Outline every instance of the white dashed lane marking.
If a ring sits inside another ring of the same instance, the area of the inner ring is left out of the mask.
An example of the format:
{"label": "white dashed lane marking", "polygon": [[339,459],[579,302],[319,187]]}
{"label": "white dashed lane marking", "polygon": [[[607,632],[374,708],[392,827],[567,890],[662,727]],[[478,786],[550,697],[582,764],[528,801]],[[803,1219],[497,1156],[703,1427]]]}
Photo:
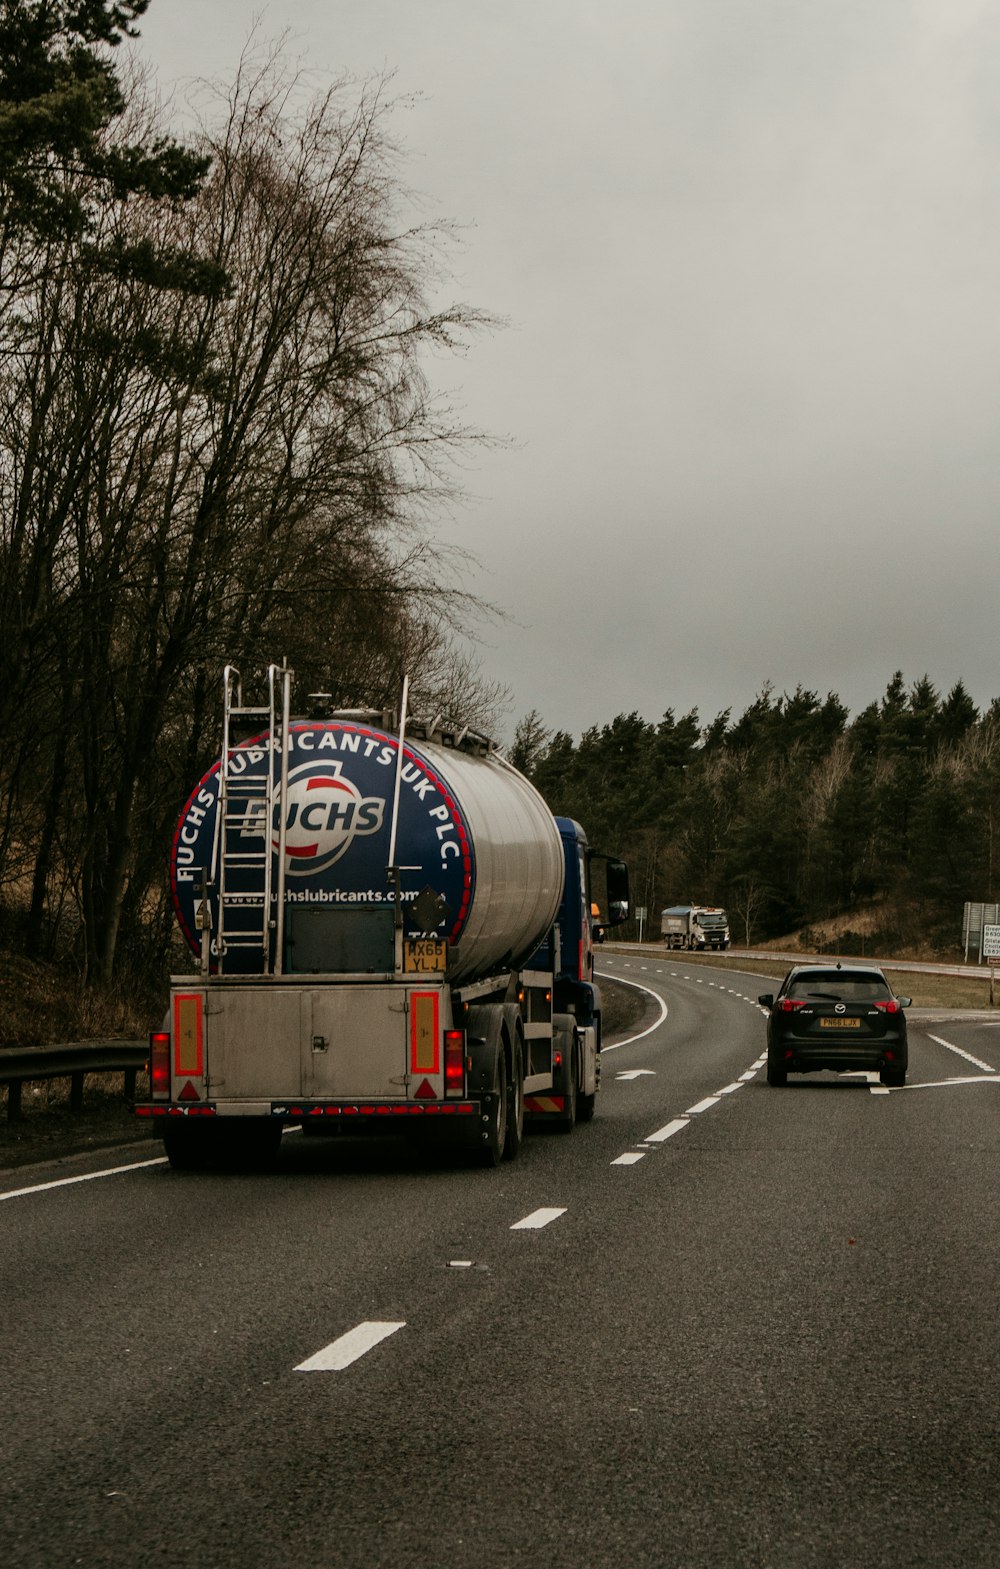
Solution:
{"label": "white dashed lane marking", "polygon": [[644,1158],[644,1152],[627,1152],[614,1159],[610,1164],[614,1166],[628,1166],[636,1163]]}
{"label": "white dashed lane marking", "polygon": [[705,1098],[687,1110],[684,1115],[689,1117],[700,1114],[718,1104],[718,1095],[712,1095]]}
{"label": "white dashed lane marking", "polygon": [[540,1208],[512,1225],[509,1229],[540,1229],[553,1221],[566,1212],[565,1206],[561,1208]]}
{"label": "white dashed lane marking", "polygon": [[677,1118],[655,1132],[647,1136],[646,1143],[660,1143],[680,1132],[689,1125],[689,1120],[685,1118]]}
{"label": "white dashed lane marking", "polygon": [[365,1321],[346,1333],[295,1367],[294,1371],[308,1372],[341,1371],[364,1355],[380,1342],[405,1326],[405,1321]]}

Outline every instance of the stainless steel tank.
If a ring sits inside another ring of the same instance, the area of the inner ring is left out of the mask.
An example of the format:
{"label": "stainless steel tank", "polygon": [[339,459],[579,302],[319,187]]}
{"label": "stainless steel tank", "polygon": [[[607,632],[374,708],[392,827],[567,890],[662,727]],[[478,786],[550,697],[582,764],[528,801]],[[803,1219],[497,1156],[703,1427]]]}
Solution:
{"label": "stainless steel tank", "polygon": [[[470,982],[503,966],[523,964],[551,928],[559,905],[564,877],[562,841],[551,813],[534,787],[493,748],[436,730],[430,737],[404,741],[395,856],[405,935],[446,937],[450,947],[448,975],[453,982]],[[285,856],[286,909],[305,906],[343,912],[394,907],[397,886],[388,869],[398,738],[381,726],[352,716],[290,725]],[[278,802],[268,798],[269,737],[265,734],[234,749],[229,760],[226,925],[231,931],[242,898],[249,930],[266,857],[275,865],[278,851]],[[219,768],[217,764],[196,787],[178,824],[170,865],[177,917],[193,949],[199,947],[195,916],[204,874],[218,931]],[[252,973],[264,963],[249,958],[243,969]]]}

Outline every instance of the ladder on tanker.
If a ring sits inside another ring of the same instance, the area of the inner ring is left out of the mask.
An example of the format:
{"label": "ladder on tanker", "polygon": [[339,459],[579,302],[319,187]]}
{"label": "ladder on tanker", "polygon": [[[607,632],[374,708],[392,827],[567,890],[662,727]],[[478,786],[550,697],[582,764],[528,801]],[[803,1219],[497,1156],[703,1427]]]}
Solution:
{"label": "ladder on tanker", "polygon": [[[223,730],[218,809],[210,879],[217,891],[217,926],[214,938],[218,972],[281,974],[282,966],[291,669],[270,665],[268,671],[268,705],[245,705],[240,672],[233,666],[225,666],[223,678]],[[253,731],[266,723],[266,732],[260,744],[267,749],[266,770],[248,767],[249,747],[240,744],[239,731]],[[276,816],[278,831],[277,845],[273,842]]]}

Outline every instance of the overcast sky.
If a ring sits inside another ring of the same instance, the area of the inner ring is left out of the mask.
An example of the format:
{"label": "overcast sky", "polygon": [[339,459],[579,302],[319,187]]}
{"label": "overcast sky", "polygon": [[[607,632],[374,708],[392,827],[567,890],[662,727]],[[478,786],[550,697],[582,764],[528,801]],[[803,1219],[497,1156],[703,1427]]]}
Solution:
{"label": "overcast sky", "polygon": [[622,712],[742,711],[765,682],[837,691],[853,711],[880,695],[895,668],[948,689],[961,676],[981,706],[1000,692],[1000,455],[996,433],[1000,402],[1000,0],[338,0],[298,0],[292,9],[237,0],[152,0],[139,47],[167,90],[199,75],[231,77],[256,14],[267,37],[291,24],[296,47],[319,72],[395,72],[398,91],[423,95],[395,126],[410,155],[407,173],[435,213],[468,225],[453,295],[510,319],[509,329],[478,342],[466,360],[434,369],[440,385],[459,387],[467,419],[517,444],[475,457],[466,479],[475,499],[444,527],[481,561],[472,586],[513,618],[484,632],[483,669],[511,689],[510,726],[529,709],[575,735]]}

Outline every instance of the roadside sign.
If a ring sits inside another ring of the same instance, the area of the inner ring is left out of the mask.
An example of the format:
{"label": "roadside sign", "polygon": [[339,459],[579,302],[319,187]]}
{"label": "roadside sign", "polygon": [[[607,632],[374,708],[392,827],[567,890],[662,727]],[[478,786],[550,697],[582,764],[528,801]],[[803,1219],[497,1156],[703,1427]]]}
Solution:
{"label": "roadside sign", "polygon": [[1000,957],[1000,924],[984,924],[982,931],[982,954],[984,958]]}

